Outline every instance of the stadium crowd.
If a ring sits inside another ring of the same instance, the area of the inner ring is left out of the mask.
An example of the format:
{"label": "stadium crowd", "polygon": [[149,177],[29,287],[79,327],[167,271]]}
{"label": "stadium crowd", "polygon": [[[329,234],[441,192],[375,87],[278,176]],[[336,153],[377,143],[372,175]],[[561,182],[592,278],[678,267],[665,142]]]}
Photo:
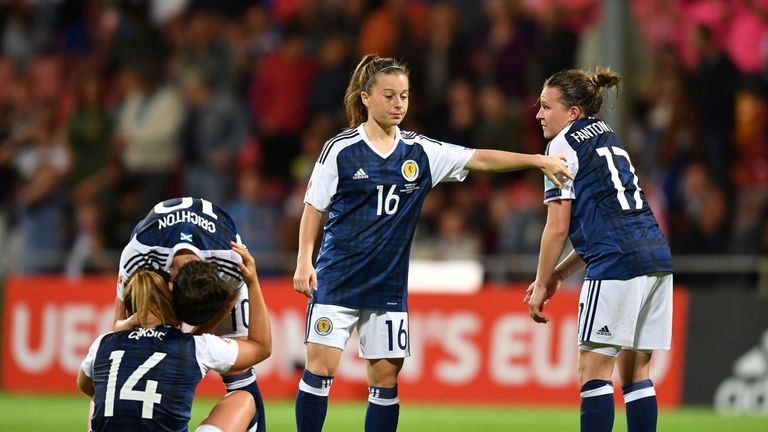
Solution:
{"label": "stadium crowd", "polygon": [[[10,0],[0,3],[0,243],[0,273],[66,272],[72,275],[116,270],[118,253],[128,240],[132,228],[154,203],[171,196],[199,196],[219,204],[231,214],[253,254],[295,252],[306,181],[323,144],[344,126],[342,98],[356,58],[369,51],[401,59],[412,69],[410,114],[404,127],[446,141],[477,147],[540,153],[546,149],[535,115],[541,82],[556,71],[577,65],[581,47],[591,36],[603,13],[600,0],[381,0],[274,0],[270,1],[124,0]],[[635,80],[625,83],[625,140],[674,254],[768,254],[768,61],[768,0],[633,0],[630,7],[632,27],[639,29]],[[425,258],[475,258],[496,254],[537,254],[545,217],[542,174],[534,172],[497,175],[471,174],[466,183],[438,188],[426,200],[412,255]],[[596,58],[581,66],[596,66]]]}

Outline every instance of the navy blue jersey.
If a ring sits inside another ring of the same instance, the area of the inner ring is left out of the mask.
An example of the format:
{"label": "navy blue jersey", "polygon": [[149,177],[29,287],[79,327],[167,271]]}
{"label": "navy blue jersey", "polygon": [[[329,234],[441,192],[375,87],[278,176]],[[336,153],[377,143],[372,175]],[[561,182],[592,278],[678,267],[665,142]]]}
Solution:
{"label": "navy blue jersey", "polygon": [[224,373],[232,366],[237,356],[238,348],[235,342],[210,335],[194,336],[171,327],[142,328],[103,335],[95,341],[82,365],[83,371],[94,381],[94,411],[91,421],[92,431],[186,431],[196,387],[209,369]]}
{"label": "navy blue jersey", "polygon": [[329,214],[316,264],[318,288],[313,301],[353,308],[396,311],[407,311],[407,289],[410,248],[416,225],[424,199],[433,186],[442,181],[461,181],[467,176],[464,167],[473,154],[472,150],[430,139],[414,133],[397,130],[395,144],[388,154],[381,154],[369,143],[362,125],[338,135],[326,143],[314,168],[305,199],[306,203]]}
{"label": "navy blue jersey", "polygon": [[670,250],[641,188],[635,170],[623,145],[609,126],[599,119],[589,117],[578,120],[562,131],[550,142],[546,153],[566,156],[574,180],[566,182],[562,189],[556,188],[552,182],[545,178],[545,202],[562,199],[573,199],[569,236],[576,253],[587,263],[585,278],[626,280],[651,273],[673,271]]}
{"label": "navy blue jersey", "polygon": [[123,284],[137,268],[148,266],[169,271],[175,253],[181,249],[193,250],[201,259],[215,263],[223,277],[241,279],[238,263],[242,262],[241,257],[231,249],[230,241],[242,242],[231,217],[223,210],[214,204],[204,199],[186,197],[170,199],[157,204],[133,230],[130,241],[121,254],[117,294],[118,298],[123,299]]}

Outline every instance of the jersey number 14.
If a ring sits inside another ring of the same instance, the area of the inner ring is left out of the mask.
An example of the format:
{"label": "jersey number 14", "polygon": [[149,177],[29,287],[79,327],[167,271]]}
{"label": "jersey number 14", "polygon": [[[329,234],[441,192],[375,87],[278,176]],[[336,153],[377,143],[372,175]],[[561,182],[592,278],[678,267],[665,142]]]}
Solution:
{"label": "jersey number 14", "polygon": [[[160,403],[162,399],[162,395],[157,392],[158,381],[152,380],[146,380],[145,390],[137,390],[134,388],[141,378],[162,360],[166,357],[167,353],[161,353],[155,352],[140,366],[135,370],[131,374],[120,389],[118,396],[119,400],[130,400],[142,402],[142,419],[153,419],[153,414],[154,404]],[[107,382],[104,406],[104,417],[112,417],[114,413],[115,396],[117,384],[117,378],[123,356],[126,352],[122,350],[115,350],[110,355],[111,365]]]}

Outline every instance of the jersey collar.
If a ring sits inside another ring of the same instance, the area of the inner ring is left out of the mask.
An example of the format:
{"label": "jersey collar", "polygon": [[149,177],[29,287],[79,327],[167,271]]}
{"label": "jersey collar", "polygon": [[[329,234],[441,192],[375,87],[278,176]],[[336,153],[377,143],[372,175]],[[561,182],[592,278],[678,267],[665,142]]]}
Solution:
{"label": "jersey collar", "polygon": [[387,153],[381,153],[372,145],[367,136],[364,127],[364,123],[361,123],[358,127],[358,131],[363,140],[370,149],[379,156],[384,159],[387,159],[394,152],[397,147],[398,143],[402,140],[401,132],[398,126],[396,126],[394,145],[390,149]]}

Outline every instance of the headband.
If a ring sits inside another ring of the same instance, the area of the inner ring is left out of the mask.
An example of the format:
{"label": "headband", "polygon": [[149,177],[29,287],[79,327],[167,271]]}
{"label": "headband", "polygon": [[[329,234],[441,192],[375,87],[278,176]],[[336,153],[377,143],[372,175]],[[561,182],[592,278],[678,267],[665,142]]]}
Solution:
{"label": "headband", "polygon": [[364,86],[362,90],[367,92],[369,87],[373,81],[377,76],[390,69],[398,69],[402,71],[403,72],[405,72],[403,68],[403,67],[396,65],[390,65],[392,66],[387,66],[374,73],[368,80]]}

